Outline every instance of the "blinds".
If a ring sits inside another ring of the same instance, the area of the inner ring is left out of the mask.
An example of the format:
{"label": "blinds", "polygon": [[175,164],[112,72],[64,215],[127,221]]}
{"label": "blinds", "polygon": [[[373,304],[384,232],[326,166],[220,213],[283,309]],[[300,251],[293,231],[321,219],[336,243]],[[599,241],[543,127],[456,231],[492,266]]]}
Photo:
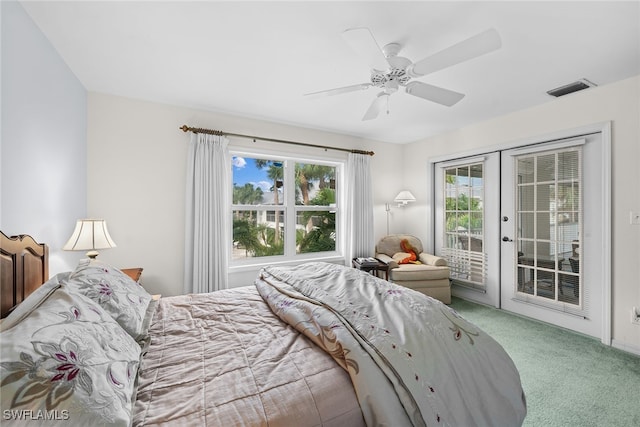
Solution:
{"label": "blinds", "polygon": [[517,286],[516,299],[545,306],[584,317],[588,315],[585,311],[588,296],[583,288],[580,270],[581,257],[580,252],[582,231],[582,145],[524,154],[516,157],[516,222],[518,251],[516,280]]}
{"label": "blinds", "polygon": [[475,252],[463,249],[449,248],[443,248],[443,256],[447,259],[450,270],[450,278],[463,286],[470,287],[474,289],[485,290],[486,268],[486,254],[482,252]]}

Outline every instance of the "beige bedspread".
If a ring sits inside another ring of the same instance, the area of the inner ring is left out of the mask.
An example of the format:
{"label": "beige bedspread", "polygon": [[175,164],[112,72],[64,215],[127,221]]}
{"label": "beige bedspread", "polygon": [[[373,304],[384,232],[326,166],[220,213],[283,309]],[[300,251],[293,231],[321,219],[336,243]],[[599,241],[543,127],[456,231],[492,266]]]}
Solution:
{"label": "beige bedspread", "polygon": [[517,368],[505,350],[492,338],[439,301],[407,288],[402,287],[355,269],[333,264],[310,263],[291,267],[264,267],[255,283],[259,292],[278,316],[305,334],[348,369],[367,425],[396,427],[413,426],[515,427],[521,426],[526,414],[526,403]]}
{"label": "beige bedspread", "polygon": [[229,426],[240,425],[263,426],[363,426],[364,422],[349,376],[327,353],[274,315],[255,289],[251,286],[212,293],[161,298],[150,329],[151,342],[140,366],[138,394],[134,409],[134,426],[167,424],[185,426]]}

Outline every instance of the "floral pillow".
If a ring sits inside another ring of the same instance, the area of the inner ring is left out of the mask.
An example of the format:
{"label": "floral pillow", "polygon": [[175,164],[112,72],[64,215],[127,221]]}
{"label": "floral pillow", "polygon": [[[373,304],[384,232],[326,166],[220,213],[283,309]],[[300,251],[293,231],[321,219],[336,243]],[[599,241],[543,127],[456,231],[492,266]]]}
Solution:
{"label": "floral pillow", "polygon": [[126,332],[138,341],[143,341],[146,337],[155,306],[152,302],[152,296],[138,283],[116,268],[97,260],[82,259],[69,277],[64,286],[71,292],[83,295],[98,303]]}
{"label": "floral pillow", "polygon": [[2,396],[2,410],[5,421],[9,419],[28,421],[46,420],[46,425],[130,425],[135,383],[141,350],[139,346],[108,314],[92,301],[66,292],[63,286],[48,294],[28,315],[1,332],[0,389]]}
{"label": "floral pillow", "polygon": [[0,332],[10,328],[24,319],[43,302],[54,292],[61,287],[61,283],[67,279],[69,274],[67,271],[56,275],[43,284],[30,294],[31,295],[15,307],[10,313],[8,317],[4,319],[0,326]]}

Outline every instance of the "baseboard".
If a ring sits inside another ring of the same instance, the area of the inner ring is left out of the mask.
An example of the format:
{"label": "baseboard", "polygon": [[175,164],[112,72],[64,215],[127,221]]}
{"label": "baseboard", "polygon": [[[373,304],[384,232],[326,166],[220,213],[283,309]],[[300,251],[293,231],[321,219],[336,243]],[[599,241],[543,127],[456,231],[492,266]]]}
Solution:
{"label": "baseboard", "polygon": [[611,341],[611,346],[617,349],[634,354],[640,356],[640,347],[635,346],[627,343],[616,341],[615,339]]}

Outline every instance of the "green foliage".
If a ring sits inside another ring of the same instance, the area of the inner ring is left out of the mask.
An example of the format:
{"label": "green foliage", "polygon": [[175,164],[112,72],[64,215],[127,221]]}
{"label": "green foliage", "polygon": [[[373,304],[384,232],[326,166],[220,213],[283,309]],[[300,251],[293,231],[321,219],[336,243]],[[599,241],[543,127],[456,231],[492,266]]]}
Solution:
{"label": "green foliage", "polygon": [[245,250],[247,254],[254,253],[256,247],[260,245],[260,243],[257,238],[257,232],[253,221],[243,218],[233,219],[233,238],[234,242],[238,242]]}
{"label": "green foliage", "polygon": [[236,218],[233,222],[233,240],[243,247],[248,255],[257,256],[281,255],[284,254],[283,241],[275,242],[275,230],[263,224],[257,224],[252,219],[240,218]]}
{"label": "green foliage", "polygon": [[475,198],[469,198],[466,194],[461,194],[456,198],[448,197],[445,202],[447,211],[446,220],[446,231],[460,231],[464,229],[468,231],[477,230],[481,230],[483,226],[483,218],[481,205],[479,200]]}
{"label": "green foliage", "polygon": [[326,166],[322,165],[295,163],[296,195],[296,204],[301,204],[305,205],[316,204],[309,200],[310,191],[313,189],[313,182],[317,181],[319,190],[328,189],[327,182],[335,177],[335,168],[331,166]]}
{"label": "green foliage", "polygon": [[309,253],[331,251],[335,251],[335,215],[327,211],[319,212],[305,212],[303,216],[305,220],[313,222],[315,224],[312,229],[300,237],[297,233],[297,242],[300,253]]}
{"label": "green foliage", "polygon": [[[266,224],[257,224],[254,216],[256,211],[239,211],[234,214],[233,231],[233,240],[241,247],[245,249],[247,256],[263,257],[284,254],[284,240],[281,235],[279,214],[276,214],[275,226]],[[295,163],[295,180],[296,204],[323,206],[329,206],[335,203],[336,191],[328,183],[335,178],[335,167],[319,165]],[[296,229],[296,243],[299,253],[308,253],[330,251],[334,251],[336,246],[335,237],[335,214],[328,211],[306,211],[301,213],[303,227]],[[278,204],[279,195],[284,177],[284,169],[281,163],[270,160],[256,159],[256,166],[262,169],[266,169],[268,178],[274,183],[270,191],[274,191],[274,203]],[[256,204],[262,201],[264,194],[262,190],[249,183],[241,187],[234,184],[233,193],[233,204]],[[308,199],[315,185],[317,189],[313,198]]]}
{"label": "green foliage", "polygon": [[262,189],[258,187],[254,187],[254,185],[250,183],[246,183],[244,186],[240,187],[234,183],[233,192],[233,204],[256,204],[261,202],[264,194]]}
{"label": "green foliage", "polygon": [[281,238],[276,242],[276,234],[274,229],[266,226],[267,225],[260,225],[257,227],[260,238],[261,243],[254,248],[254,254],[258,257],[284,254],[284,243]]}
{"label": "green foliage", "polygon": [[[305,234],[299,240],[297,234],[297,242],[300,253],[309,253],[331,251],[335,251],[335,231],[336,227],[335,220],[335,214],[328,211],[318,211],[314,212],[303,212],[304,221],[314,225],[309,232]],[[327,187],[320,190],[310,202],[311,205],[320,205],[325,206],[335,202],[335,191]]]}
{"label": "green foliage", "polygon": [[475,215],[471,216],[467,213],[461,213],[447,217],[446,222],[446,231],[460,231],[463,229],[469,231],[481,230],[483,226],[483,220],[481,215]]}
{"label": "green foliage", "polygon": [[453,210],[462,211],[481,211],[480,200],[476,198],[470,198],[465,194],[459,194],[457,198],[447,197],[445,203],[446,210],[453,211]]}

